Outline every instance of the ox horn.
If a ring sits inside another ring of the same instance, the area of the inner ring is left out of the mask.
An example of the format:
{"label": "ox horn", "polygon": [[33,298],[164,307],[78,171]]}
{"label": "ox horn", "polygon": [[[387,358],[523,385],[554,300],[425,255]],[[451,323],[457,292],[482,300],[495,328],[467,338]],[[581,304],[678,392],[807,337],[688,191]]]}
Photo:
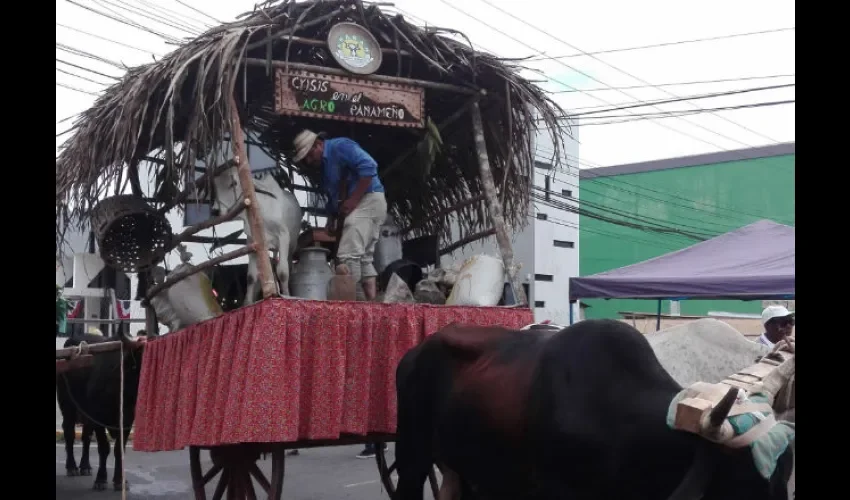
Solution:
{"label": "ox horn", "polygon": [[706,430],[715,430],[721,427],[721,426],[728,416],[738,396],[738,389],[733,387],[727,392],[721,400],[711,411],[709,415]]}

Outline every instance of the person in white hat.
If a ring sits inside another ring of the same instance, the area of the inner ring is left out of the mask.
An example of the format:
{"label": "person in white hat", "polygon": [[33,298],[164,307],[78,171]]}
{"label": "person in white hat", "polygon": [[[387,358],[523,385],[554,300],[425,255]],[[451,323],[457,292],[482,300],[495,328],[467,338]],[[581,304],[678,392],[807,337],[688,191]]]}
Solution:
{"label": "person in white hat", "polygon": [[293,142],[295,152],[292,160],[297,163],[303,162],[312,167],[321,167],[321,188],[327,196],[328,229],[334,228],[342,220],[342,233],[339,240],[337,255],[338,264],[346,264],[356,282],[361,284],[357,288],[358,299],[374,300],[377,294],[376,276],[377,272],[373,264],[375,247],[380,235],[380,228],[387,216],[387,206],[383,185],[379,179],[376,161],[352,139],[342,137],[326,139],[323,135],[305,129],[296,136]]}
{"label": "person in white hat", "polygon": [[779,341],[791,335],[793,329],[795,324],[795,312],[789,311],[786,307],[779,305],[770,305],[763,310],[762,317],[762,321],[765,331],[758,339],[758,343],[764,344],[771,348]]}

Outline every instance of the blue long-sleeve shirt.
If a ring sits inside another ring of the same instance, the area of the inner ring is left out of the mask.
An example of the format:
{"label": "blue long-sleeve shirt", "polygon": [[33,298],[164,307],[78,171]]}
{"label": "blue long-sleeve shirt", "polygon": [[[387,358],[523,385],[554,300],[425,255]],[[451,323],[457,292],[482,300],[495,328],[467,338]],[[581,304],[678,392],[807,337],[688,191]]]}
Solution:
{"label": "blue long-sleeve shirt", "polygon": [[359,180],[363,178],[371,178],[371,184],[365,193],[384,192],[384,188],[378,176],[376,161],[354,141],[347,138],[340,138],[325,139],[322,160],[322,187],[329,199],[325,209],[329,215],[338,215],[340,202],[339,197],[340,182],[345,178],[347,182],[347,197],[351,196]]}

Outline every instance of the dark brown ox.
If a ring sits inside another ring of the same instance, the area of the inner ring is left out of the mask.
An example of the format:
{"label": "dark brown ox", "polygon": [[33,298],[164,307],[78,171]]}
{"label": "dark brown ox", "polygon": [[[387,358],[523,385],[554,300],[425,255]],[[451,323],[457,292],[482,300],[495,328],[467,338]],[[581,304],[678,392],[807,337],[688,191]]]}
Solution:
{"label": "dark brown ox", "polygon": [[[793,456],[789,446],[779,458],[769,481],[758,474],[750,448],[731,449],[696,435],[674,430],[666,424],[671,401],[682,389],[661,366],[643,335],[627,324],[611,320],[587,320],[556,332],[539,330],[515,331],[498,328],[465,328],[452,324],[404,355],[397,372],[398,412],[397,464],[399,473],[398,500],[422,500],[424,481],[433,463],[448,471],[449,482],[459,483],[463,499],[594,500],[701,499],[708,500],[785,500]],[[711,413],[702,432],[708,436],[720,429],[734,401],[730,395]],[[783,386],[780,373],[764,386]]]}

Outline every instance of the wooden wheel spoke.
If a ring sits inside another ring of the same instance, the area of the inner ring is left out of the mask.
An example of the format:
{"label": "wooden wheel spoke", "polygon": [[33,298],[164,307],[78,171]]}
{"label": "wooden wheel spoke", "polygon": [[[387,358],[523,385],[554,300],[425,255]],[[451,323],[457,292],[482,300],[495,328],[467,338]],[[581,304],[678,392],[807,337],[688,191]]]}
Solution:
{"label": "wooden wheel spoke", "polygon": [[267,494],[269,494],[270,484],[256,463],[250,465],[249,472],[260,485]]}
{"label": "wooden wheel spoke", "polygon": [[243,475],[243,482],[247,500],[257,500],[257,498],[252,479],[251,478],[251,474],[246,470]]}
{"label": "wooden wheel spoke", "polygon": [[276,450],[272,456],[272,481],[269,496],[269,500],[280,500],[282,496],[283,485],[285,470],[285,452],[282,450]]}
{"label": "wooden wheel spoke", "polygon": [[436,475],[435,468],[436,467],[432,466],[429,472],[428,477],[430,485],[432,490],[433,498],[439,498],[439,484]]}
{"label": "wooden wheel spoke", "polygon": [[211,500],[259,500],[254,483],[254,479],[264,491],[261,500],[281,500],[285,461],[285,450],[271,450],[272,460],[271,476],[267,477],[258,466],[259,453],[255,452],[256,448],[248,446],[242,447],[224,447],[211,449],[210,454],[213,464],[206,473],[202,474],[201,468],[200,447],[190,447],[190,467],[195,500],[207,500],[206,487],[209,482],[218,477]]}
{"label": "wooden wheel spoke", "polygon": [[211,480],[222,470],[222,466],[219,464],[214,464],[210,470],[202,477],[202,482],[204,486]]}
{"label": "wooden wheel spoke", "polygon": [[[397,460],[388,466],[387,463],[385,451],[382,446],[377,445],[376,456],[377,466],[381,481],[386,489],[390,499],[395,499],[397,495],[397,485],[395,480],[391,477],[393,472],[397,472],[398,468],[398,462]],[[428,474],[428,478],[433,495],[435,499],[439,497],[439,482],[436,473],[435,467],[432,467]]]}
{"label": "wooden wheel spoke", "polygon": [[230,471],[224,470],[213,494],[212,500],[221,500],[227,488],[230,481]]}

